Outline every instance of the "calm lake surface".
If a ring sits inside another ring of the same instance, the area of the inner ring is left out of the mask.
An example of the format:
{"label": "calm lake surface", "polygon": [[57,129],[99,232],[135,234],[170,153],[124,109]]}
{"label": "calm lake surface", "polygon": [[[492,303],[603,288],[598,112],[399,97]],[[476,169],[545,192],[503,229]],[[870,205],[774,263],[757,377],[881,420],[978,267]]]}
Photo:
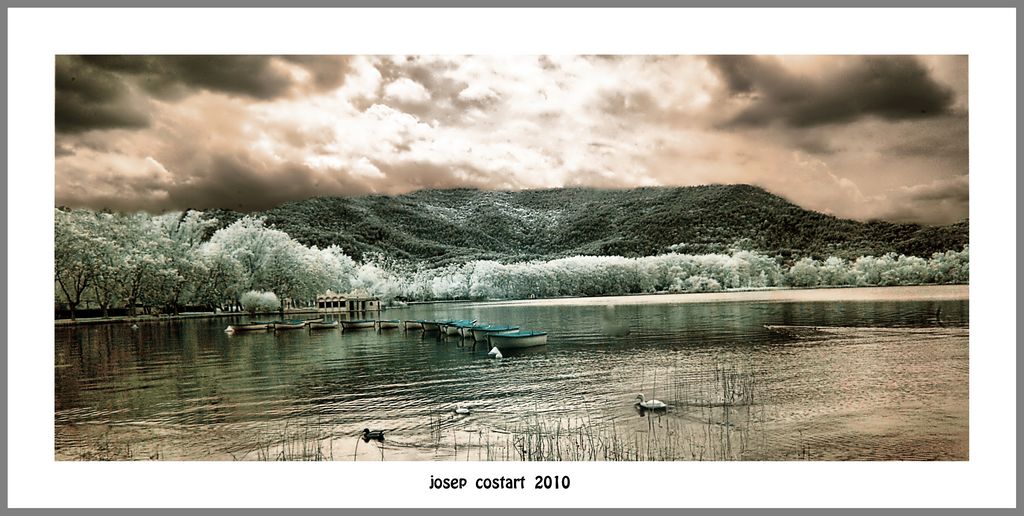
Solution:
{"label": "calm lake surface", "polygon": [[[127,323],[55,328],[55,455],[57,459],[272,460],[276,459],[393,460],[964,460],[968,459],[968,289],[965,285],[843,289],[419,305],[382,312],[383,319],[471,319],[549,331],[549,345],[489,360],[486,346],[411,330],[304,330],[228,335],[225,326],[249,319],[226,317],[144,323],[134,330]],[[669,404],[666,412],[644,413],[633,406],[638,392]],[[363,428],[386,431],[384,446],[357,439]],[[467,416],[453,413],[458,404],[471,408]]]}

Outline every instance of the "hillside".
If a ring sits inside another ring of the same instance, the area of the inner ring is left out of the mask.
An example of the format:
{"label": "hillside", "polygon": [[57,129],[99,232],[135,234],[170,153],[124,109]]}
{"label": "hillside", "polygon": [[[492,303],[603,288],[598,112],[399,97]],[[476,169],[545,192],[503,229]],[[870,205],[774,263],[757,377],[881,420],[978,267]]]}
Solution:
{"label": "hillside", "polygon": [[[575,188],[525,191],[427,190],[399,196],[326,197],[292,202],[258,214],[305,245],[338,245],[356,259],[375,253],[403,260],[428,260],[434,263],[460,262],[472,259],[523,260],[582,254],[640,256],[676,251],[691,254],[723,252],[738,248],[757,250],[789,260],[801,257],[880,255],[889,252],[926,257],[937,251],[958,250],[968,243],[968,221],[941,227],[845,220],[804,209],[759,188],[745,185],[713,185],[693,187],[661,187],[613,190]],[[224,226],[245,215],[224,209],[207,212]]]}

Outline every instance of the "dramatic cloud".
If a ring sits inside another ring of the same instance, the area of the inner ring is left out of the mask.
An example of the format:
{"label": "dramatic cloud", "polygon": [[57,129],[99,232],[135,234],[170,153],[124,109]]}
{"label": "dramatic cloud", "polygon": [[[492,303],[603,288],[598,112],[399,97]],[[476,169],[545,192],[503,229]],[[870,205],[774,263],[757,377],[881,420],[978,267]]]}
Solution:
{"label": "dramatic cloud", "polygon": [[923,56],[698,57],[674,56],[59,56],[56,61],[56,203],[123,210],[152,210],[223,207],[249,211],[318,195],[398,194],[424,188],[464,187],[510,189],[586,186],[614,188],[715,183],[755,183],[808,208],[853,218],[946,223],[967,217],[967,90],[965,57]]}
{"label": "dramatic cloud", "polygon": [[92,69],[74,57],[57,56],[55,71],[55,129],[60,132],[79,132],[91,129],[128,128],[140,128],[149,125],[149,111],[145,101],[132,97],[130,88],[115,74],[102,70]]}
{"label": "dramatic cloud", "polygon": [[728,123],[732,125],[765,125],[775,122],[798,127],[847,122],[866,116],[876,116],[892,120],[932,117],[946,113],[952,104],[954,96],[951,89],[936,82],[916,58],[908,56],[872,56],[837,59],[818,64],[809,70],[789,69],[776,58],[748,56],[714,56],[709,61],[723,78],[731,98],[738,99],[743,107]]}
{"label": "dramatic cloud", "polygon": [[431,99],[430,93],[420,84],[410,79],[404,77],[391,82],[385,89],[385,99],[408,103],[423,103]]}
{"label": "dramatic cloud", "polygon": [[261,100],[267,100],[288,94],[302,79],[301,74],[318,89],[330,89],[340,85],[347,71],[347,58],[334,56],[202,56],[191,55],[169,56],[120,56],[94,55],[90,56],[58,56],[56,64],[56,129],[62,132],[78,132],[91,129],[144,127],[149,123],[148,111],[153,109],[145,95],[162,100],[178,100],[199,90],[205,90]]}

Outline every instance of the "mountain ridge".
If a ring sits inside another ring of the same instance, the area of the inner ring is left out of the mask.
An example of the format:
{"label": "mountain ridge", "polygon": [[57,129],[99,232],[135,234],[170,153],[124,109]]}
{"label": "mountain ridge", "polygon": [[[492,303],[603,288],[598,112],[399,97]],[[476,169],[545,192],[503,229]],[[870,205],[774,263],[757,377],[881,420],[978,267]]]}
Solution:
{"label": "mountain ridge", "polygon": [[[266,222],[306,245],[326,246],[336,244],[358,260],[378,255],[404,261],[427,261],[438,265],[478,259],[521,261],[579,255],[647,256],[672,252],[702,254],[747,249],[781,257],[785,263],[806,256],[821,258],[833,256],[848,258],[892,252],[926,257],[935,252],[962,249],[969,241],[969,221],[940,226],[844,219],[802,208],[779,196],[752,185],[707,185],[686,187],[646,187],[618,190],[577,187],[536,190],[496,191],[465,188],[418,191],[396,196],[318,197],[285,203],[272,209],[249,213],[267,218]],[[207,210],[205,217],[216,218],[221,228],[246,215],[237,211]]]}

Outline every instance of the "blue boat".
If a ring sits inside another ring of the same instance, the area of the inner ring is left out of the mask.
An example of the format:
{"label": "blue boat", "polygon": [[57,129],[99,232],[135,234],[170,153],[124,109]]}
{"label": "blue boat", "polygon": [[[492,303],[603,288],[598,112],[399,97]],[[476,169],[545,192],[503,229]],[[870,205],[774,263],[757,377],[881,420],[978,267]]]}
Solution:
{"label": "blue boat", "polygon": [[471,332],[474,339],[478,341],[487,341],[490,334],[520,330],[520,326],[498,325],[476,325],[471,328]]}
{"label": "blue boat", "polygon": [[444,330],[447,335],[461,335],[461,328],[474,325],[477,321],[475,320],[455,320],[453,321],[448,321],[442,325]]}

